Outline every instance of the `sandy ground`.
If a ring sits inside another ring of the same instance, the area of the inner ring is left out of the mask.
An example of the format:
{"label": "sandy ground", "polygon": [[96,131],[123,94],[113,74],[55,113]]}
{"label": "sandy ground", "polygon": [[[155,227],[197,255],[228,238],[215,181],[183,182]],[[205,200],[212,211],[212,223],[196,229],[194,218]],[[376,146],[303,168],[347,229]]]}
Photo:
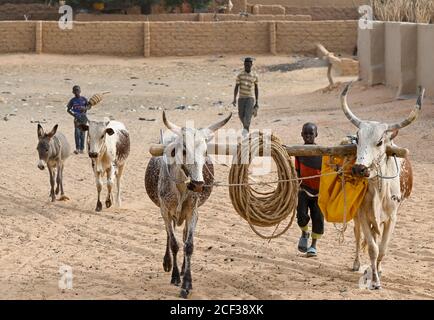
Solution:
{"label": "sandy ground", "polygon": [[[178,297],[179,289],[170,285],[170,275],[163,272],[162,263],[166,240],[163,221],[157,208],[146,195],[143,179],[149,157],[148,144],[158,141],[159,129],[163,127],[160,110],[150,110],[149,106],[166,108],[171,120],[180,124],[191,118],[202,127],[219,119],[231,109],[234,78],[242,63],[239,56],[217,56],[186,58],[143,58],[73,57],[42,55],[5,55],[0,58],[0,116],[13,112],[8,121],[0,120],[0,299],[172,299]],[[202,207],[195,237],[195,251],[193,257],[193,299],[432,299],[434,295],[433,276],[434,259],[432,210],[434,206],[433,184],[434,160],[434,110],[432,100],[426,99],[420,120],[401,132],[395,142],[410,149],[415,173],[414,193],[399,212],[399,220],[384,265],[383,290],[372,292],[358,287],[361,274],[350,271],[354,252],[354,238],[350,227],[347,231],[344,244],[340,244],[334,226],[326,223],[326,232],[319,244],[319,257],[307,258],[296,251],[299,229],[294,224],[287,234],[270,242],[259,239],[236,213],[230,203],[227,188],[215,188],[208,202]],[[66,163],[64,185],[70,201],[50,203],[48,195],[49,187],[48,172],[37,169],[36,126],[31,120],[47,120],[43,127],[50,128],[57,122],[73,146],[73,122],[65,110],[73,84],[80,84],[84,96],[107,90],[112,92],[90,115],[95,118],[110,116],[125,123],[130,132],[132,143],[131,152],[124,177],[123,207],[106,209],[101,213],[95,213],[96,190],[88,155],[71,156]],[[260,114],[253,122],[253,128],[270,128],[287,143],[301,143],[300,128],[305,121],[315,121],[319,126],[318,144],[337,144],[343,136],[356,132],[340,110],[337,90],[325,94],[319,90],[327,85],[326,68],[314,68],[285,72],[270,72],[266,67],[294,61],[289,57],[258,56],[256,64],[260,77]],[[350,101],[354,111],[362,118],[390,121],[398,120],[406,116],[416,100],[395,101],[393,91],[380,86],[365,88],[357,83],[350,94]],[[59,290],[59,268],[64,265],[71,266],[73,271],[73,289]],[[216,176],[219,181],[226,181],[229,168],[217,165]],[[236,114],[228,124],[229,128],[240,128]],[[173,110],[180,105],[192,105],[196,110]],[[138,121],[139,117],[151,118],[157,121]],[[368,261],[366,253],[362,263],[366,265]]]}

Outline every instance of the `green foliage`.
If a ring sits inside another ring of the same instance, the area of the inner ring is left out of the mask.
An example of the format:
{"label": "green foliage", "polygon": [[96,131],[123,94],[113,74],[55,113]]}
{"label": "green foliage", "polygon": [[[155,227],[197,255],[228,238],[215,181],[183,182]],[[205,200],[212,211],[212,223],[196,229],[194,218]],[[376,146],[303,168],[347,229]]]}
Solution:
{"label": "green foliage", "polygon": [[[147,6],[145,5],[155,4],[161,1],[162,0],[131,0],[131,3],[134,5]],[[127,0],[126,2],[128,2]]]}
{"label": "green foliage", "polygon": [[165,0],[164,3],[165,3],[165,7],[170,8],[178,7],[181,6],[184,1],[182,0]]}
{"label": "green foliage", "polygon": [[188,2],[190,4],[193,9],[193,12],[196,9],[202,9],[206,7],[210,4],[211,0],[189,0],[185,1]]}
{"label": "green foliage", "polygon": [[148,6],[159,2],[163,0],[66,0],[66,4],[70,5],[75,8],[91,8],[95,2],[101,2],[105,4],[127,6],[137,5],[142,6]]}
{"label": "green foliage", "polygon": [[[189,5],[193,8],[193,12],[196,9],[200,9],[204,8],[208,6],[212,0],[185,0],[186,3],[191,4]],[[183,4],[184,0],[165,0],[165,6],[169,8],[179,7]]]}
{"label": "green foliage", "polygon": [[100,2],[107,4],[112,3],[117,1],[115,0],[66,0],[66,4],[69,5],[70,5],[75,8],[88,8],[92,7],[93,3]]}

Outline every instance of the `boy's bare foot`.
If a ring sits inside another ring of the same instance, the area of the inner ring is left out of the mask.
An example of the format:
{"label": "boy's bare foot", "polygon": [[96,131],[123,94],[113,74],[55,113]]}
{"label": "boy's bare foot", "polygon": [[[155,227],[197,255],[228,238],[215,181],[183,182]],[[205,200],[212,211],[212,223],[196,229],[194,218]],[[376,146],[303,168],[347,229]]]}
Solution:
{"label": "boy's bare foot", "polygon": [[79,154],[79,150],[75,150],[74,153],[75,154]]}

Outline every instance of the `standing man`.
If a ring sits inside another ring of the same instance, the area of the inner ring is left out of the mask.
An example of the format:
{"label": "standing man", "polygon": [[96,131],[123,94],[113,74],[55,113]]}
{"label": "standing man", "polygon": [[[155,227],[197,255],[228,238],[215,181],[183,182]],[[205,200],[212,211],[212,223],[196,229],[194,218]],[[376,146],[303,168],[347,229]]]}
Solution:
{"label": "standing man", "polygon": [[67,106],[67,112],[74,117],[74,130],[76,150],[73,152],[76,154],[80,153],[84,153],[85,132],[80,129],[80,124],[86,124],[88,120],[86,114],[86,112],[92,107],[88,104],[88,100],[80,95],[81,94],[81,90],[79,86],[75,85],[72,90],[74,97],[69,102]]}
{"label": "standing man", "polygon": [[242,134],[246,134],[249,130],[250,125],[252,116],[256,116],[259,107],[258,104],[258,77],[256,72],[252,71],[253,60],[250,56],[244,59],[244,70],[237,76],[236,80],[236,84],[234,92],[234,96],[233,105],[236,105],[237,96],[239,91],[238,105],[238,109],[239,117],[243,125],[244,130]]}

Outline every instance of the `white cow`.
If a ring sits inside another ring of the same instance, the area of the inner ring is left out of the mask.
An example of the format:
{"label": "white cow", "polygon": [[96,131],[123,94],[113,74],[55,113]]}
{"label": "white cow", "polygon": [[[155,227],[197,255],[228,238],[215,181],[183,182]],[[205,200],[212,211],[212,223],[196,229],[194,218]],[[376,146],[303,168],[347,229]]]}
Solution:
{"label": "white cow", "polygon": [[398,209],[403,200],[410,195],[412,186],[411,164],[407,159],[400,159],[386,155],[386,147],[393,144],[392,140],[397,136],[398,130],[407,126],[415,120],[420,112],[424,93],[424,89],[420,88],[420,95],[412,112],[404,121],[394,124],[389,124],[372,121],[359,120],[352,112],[347,103],[347,95],[350,85],[349,83],[341,94],[341,102],[343,111],[348,119],[358,128],[357,135],[357,158],[352,170],[354,174],[368,179],[368,190],[355,219],[356,253],[353,270],[357,271],[360,267],[359,253],[360,245],[360,230],[362,231],[367,245],[371,264],[372,278],[370,284],[370,289],[381,289],[380,279],[381,269],[381,262],[384,257],[396,223]]}
{"label": "white cow", "polygon": [[129,133],[122,122],[112,121],[90,121],[85,125],[80,125],[81,129],[88,132],[88,137],[87,141],[89,157],[92,159],[92,167],[95,175],[98,198],[96,208],[98,212],[102,210],[102,204],[100,200],[100,195],[103,183],[102,179],[105,173],[107,176],[107,188],[108,192],[105,204],[107,208],[111,207],[113,198],[112,194],[112,190],[114,178],[116,178],[117,188],[117,204],[121,207],[121,180],[126,160],[128,157],[130,149],[130,144]]}

